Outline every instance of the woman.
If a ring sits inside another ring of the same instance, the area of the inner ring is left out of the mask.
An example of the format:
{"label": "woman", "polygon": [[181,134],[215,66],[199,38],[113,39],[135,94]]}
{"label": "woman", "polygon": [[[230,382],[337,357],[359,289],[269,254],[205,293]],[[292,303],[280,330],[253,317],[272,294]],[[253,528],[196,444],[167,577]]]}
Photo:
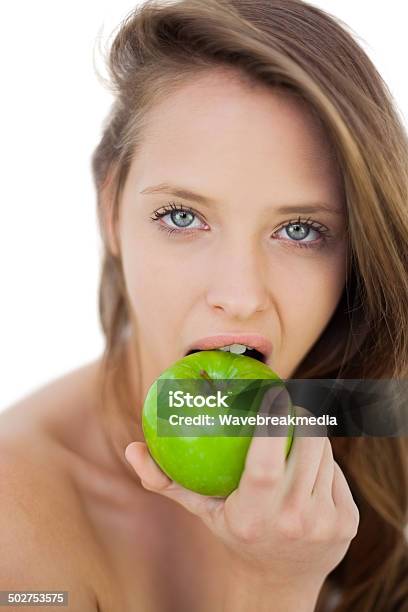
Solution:
{"label": "woman", "polygon": [[333,18],[300,0],[184,0],[168,3],[148,2],[127,16],[113,42],[109,57],[110,85],[116,97],[93,161],[104,256],[100,290],[100,313],[107,346],[102,358],[56,381],[2,414],[2,539],[1,584],[9,590],[68,590],[70,610],[188,611],[192,612],[265,610],[391,612],[408,610],[407,493],[407,444],[405,438],[296,438],[287,464],[283,459],[283,438],[253,438],[239,487],[225,500],[197,496],[171,482],[149,457],[141,427],[141,412],[146,391],[161,372],[195,346],[203,336],[228,335],[219,343],[259,341],[270,348],[266,363],[283,378],[406,378],[408,367],[408,279],[407,140],[384,83],[365,54]]}

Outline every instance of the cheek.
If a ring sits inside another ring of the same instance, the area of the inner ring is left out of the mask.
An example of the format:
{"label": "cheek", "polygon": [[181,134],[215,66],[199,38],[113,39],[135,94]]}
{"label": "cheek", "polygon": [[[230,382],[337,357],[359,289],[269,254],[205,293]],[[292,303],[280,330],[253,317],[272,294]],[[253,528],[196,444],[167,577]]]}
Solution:
{"label": "cheek", "polygon": [[301,355],[305,354],[318,338],[334,312],[344,289],[346,272],[344,252],[326,260],[317,260],[311,265],[305,265],[302,273],[300,269],[294,270],[292,274],[288,274],[280,286],[279,296],[280,312],[282,324],[284,331],[284,338]]}
{"label": "cheek", "polygon": [[122,261],[128,297],[134,312],[145,323],[166,319],[174,323],[176,311],[182,313],[182,306],[183,298],[187,299],[189,292],[185,290],[191,286],[192,266],[188,258],[180,256],[176,249],[171,250],[164,242],[151,240],[151,234],[140,230],[133,232],[125,230],[122,234],[121,246],[122,250]]}

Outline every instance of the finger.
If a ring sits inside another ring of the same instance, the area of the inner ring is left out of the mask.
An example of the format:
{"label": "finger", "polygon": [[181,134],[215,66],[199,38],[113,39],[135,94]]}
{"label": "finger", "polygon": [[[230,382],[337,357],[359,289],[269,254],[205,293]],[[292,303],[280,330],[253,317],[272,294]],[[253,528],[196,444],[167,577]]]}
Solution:
{"label": "finger", "polygon": [[309,437],[295,436],[292,448],[287,464],[287,477],[285,480],[285,495],[291,497],[295,503],[304,504],[311,496],[314,484],[315,484],[318,471],[322,458],[327,437]]}
{"label": "finger", "polygon": [[216,519],[224,501],[221,499],[204,496],[186,489],[166,476],[153,459],[150,454],[146,444],[141,442],[133,442],[126,448],[125,453],[126,460],[129,462],[141,478],[142,484],[146,489],[164,496],[178,503],[190,512],[200,517],[209,525]]}
{"label": "finger", "polygon": [[334,503],[339,512],[345,515],[350,524],[358,526],[359,520],[359,512],[356,504],[345,476],[338,463],[334,460],[334,473],[332,489],[332,495]]}
{"label": "finger", "polygon": [[357,536],[360,519],[360,515],[359,510],[354,500],[346,479],[339,465],[334,461],[335,470],[334,468],[333,489],[333,498],[339,517],[338,534],[350,540]]}
{"label": "finger", "polygon": [[323,499],[329,501],[334,504],[332,496],[332,490],[334,471],[334,462],[332,448],[330,440],[327,437],[326,440],[322,457],[312,492],[312,497],[323,500]]}
{"label": "finger", "polygon": [[238,487],[232,494],[235,511],[243,516],[248,515],[254,516],[260,509],[264,511],[265,505],[270,506],[276,496],[274,492],[279,483],[283,479],[285,471],[285,453],[287,441],[286,436],[281,436],[260,437],[256,436],[252,438],[246,458],[245,465]]}

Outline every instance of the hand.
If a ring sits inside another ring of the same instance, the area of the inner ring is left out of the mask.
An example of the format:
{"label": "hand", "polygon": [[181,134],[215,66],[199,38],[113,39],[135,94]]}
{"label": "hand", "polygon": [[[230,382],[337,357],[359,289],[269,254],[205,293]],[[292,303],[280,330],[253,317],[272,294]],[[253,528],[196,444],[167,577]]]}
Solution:
{"label": "hand", "polygon": [[175,501],[200,518],[223,543],[231,556],[232,567],[237,569],[237,575],[257,577],[277,585],[295,585],[298,589],[300,584],[321,586],[326,577],[343,558],[358,529],[359,513],[342,470],[334,459],[330,440],[326,437],[295,437],[289,458],[285,460],[286,437],[282,436],[252,438],[239,486],[225,499],[204,496],[188,490],[168,478],[151,458],[146,444],[134,441],[126,449],[126,458],[138,474],[145,488]]}

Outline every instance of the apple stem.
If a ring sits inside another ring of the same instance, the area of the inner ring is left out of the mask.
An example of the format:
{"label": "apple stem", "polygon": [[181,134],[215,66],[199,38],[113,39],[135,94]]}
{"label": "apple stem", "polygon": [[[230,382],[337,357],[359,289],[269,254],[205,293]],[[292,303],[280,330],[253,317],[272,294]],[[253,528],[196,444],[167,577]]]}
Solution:
{"label": "apple stem", "polygon": [[216,388],[212,380],[206,370],[202,369],[200,371],[200,375],[204,377],[208,382],[213,389],[216,390]]}

